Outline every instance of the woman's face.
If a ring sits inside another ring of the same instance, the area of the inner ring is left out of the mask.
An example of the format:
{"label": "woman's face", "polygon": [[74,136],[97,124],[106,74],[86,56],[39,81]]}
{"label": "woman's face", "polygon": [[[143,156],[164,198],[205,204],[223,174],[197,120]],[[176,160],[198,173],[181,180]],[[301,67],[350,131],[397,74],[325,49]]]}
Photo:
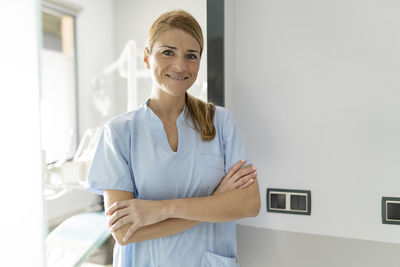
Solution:
{"label": "woman's face", "polygon": [[187,89],[189,89],[196,80],[200,63],[200,46],[194,37],[182,30],[173,28],[166,31],[160,35],[158,39],[154,42],[151,54],[150,55],[146,49],[145,52],[144,61],[147,69],[151,71],[154,84],[156,88],[174,96],[179,96],[185,93]]}

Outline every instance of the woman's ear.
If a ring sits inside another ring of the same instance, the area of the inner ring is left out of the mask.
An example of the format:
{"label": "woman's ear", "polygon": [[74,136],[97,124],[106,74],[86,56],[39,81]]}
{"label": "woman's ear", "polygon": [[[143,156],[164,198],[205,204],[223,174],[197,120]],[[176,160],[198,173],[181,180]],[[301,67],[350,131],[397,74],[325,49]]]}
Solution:
{"label": "woman's ear", "polygon": [[149,57],[150,55],[149,48],[146,47],[144,50],[144,61],[145,67],[146,69],[150,69]]}

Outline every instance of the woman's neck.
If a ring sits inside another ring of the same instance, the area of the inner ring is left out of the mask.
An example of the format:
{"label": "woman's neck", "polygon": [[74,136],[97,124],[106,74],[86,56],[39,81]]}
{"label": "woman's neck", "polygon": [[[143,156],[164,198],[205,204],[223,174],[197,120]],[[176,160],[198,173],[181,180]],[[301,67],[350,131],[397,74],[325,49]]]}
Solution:
{"label": "woman's neck", "polygon": [[152,109],[155,114],[162,119],[170,120],[170,119],[174,120],[178,117],[182,110],[185,104],[185,94],[178,96],[173,96],[164,92],[161,90],[153,90],[150,99],[148,106]]}

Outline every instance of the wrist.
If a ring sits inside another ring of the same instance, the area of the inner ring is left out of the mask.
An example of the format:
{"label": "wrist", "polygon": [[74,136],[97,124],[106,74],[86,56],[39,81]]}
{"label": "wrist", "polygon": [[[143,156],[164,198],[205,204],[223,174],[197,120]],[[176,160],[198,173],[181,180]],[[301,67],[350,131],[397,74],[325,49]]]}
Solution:
{"label": "wrist", "polygon": [[161,213],[165,221],[166,218],[167,219],[175,217],[175,211],[174,207],[173,202],[172,200],[165,200],[161,201],[161,203],[162,207],[161,208]]}

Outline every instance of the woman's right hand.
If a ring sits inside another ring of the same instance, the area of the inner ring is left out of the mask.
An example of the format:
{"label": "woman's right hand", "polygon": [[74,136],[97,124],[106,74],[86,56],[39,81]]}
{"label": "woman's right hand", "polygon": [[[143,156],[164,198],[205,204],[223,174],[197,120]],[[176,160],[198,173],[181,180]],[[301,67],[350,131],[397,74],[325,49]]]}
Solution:
{"label": "woman's right hand", "polygon": [[234,164],[228,172],[222,179],[219,185],[214,192],[213,195],[221,193],[235,189],[242,189],[247,187],[253,183],[257,176],[257,172],[255,167],[250,164],[242,168],[246,160],[242,160],[235,164]]}

